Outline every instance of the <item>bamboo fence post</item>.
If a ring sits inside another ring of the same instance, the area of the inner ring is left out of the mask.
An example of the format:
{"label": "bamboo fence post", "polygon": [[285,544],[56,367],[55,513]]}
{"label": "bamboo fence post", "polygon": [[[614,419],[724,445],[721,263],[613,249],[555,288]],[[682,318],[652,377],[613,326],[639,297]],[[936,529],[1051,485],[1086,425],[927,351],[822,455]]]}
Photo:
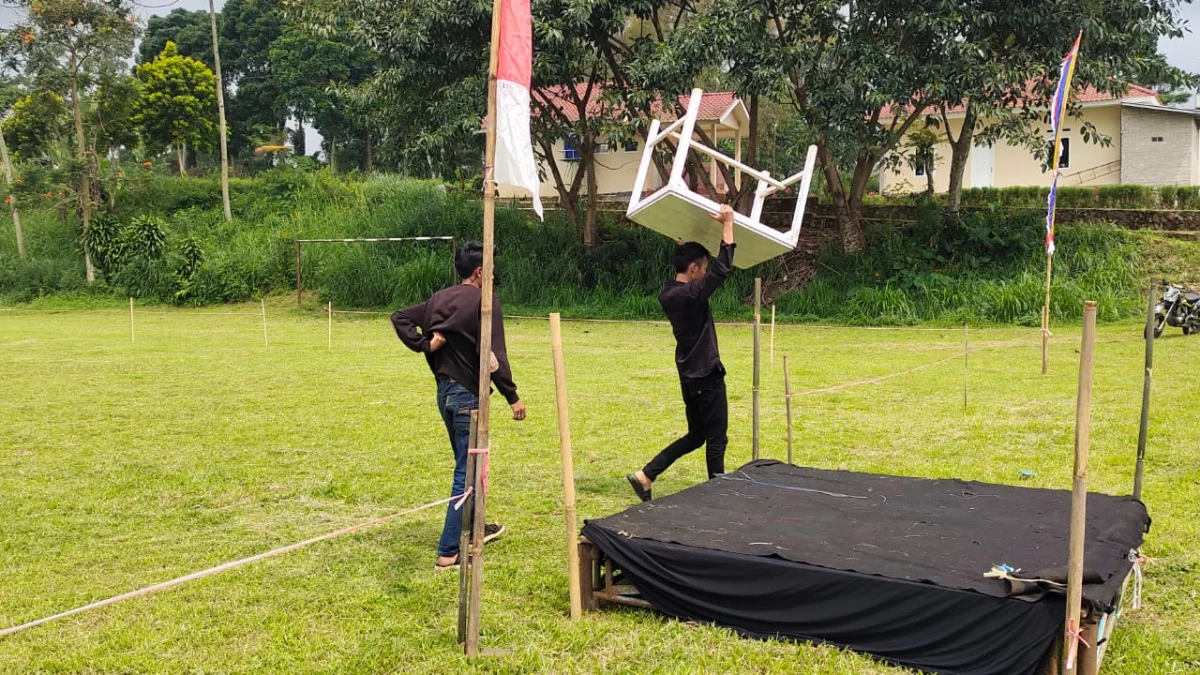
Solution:
{"label": "bamboo fence post", "polygon": [[784,354],[783,359],[785,400],[787,435],[787,460],[788,464],[793,464],[793,433],[791,399],[790,378],[788,362],[788,357]]}
{"label": "bamboo fence post", "polygon": [[129,298],[130,314],[131,339],[131,343],[135,343],[135,334],[134,311],[134,301],[132,297]]}
{"label": "bamboo fence post", "polygon": [[1045,299],[1042,317],[1042,374],[1045,375],[1048,371],[1048,347],[1050,320],[1051,286],[1052,272],[1052,264],[1053,256],[1048,253],[1046,259]]}
{"label": "bamboo fence post", "polygon": [[774,365],[775,328],[776,320],[776,309],[774,303],[771,306],[771,325],[769,343],[770,364]]}
{"label": "bamboo fence post", "polygon": [[[1088,454],[1090,439],[1090,426],[1096,315],[1096,302],[1086,301],[1084,307],[1084,318],[1081,348],[1076,417],[1074,467],[1070,522],[1068,577],[1066,611],[1066,632],[1064,637],[1065,675],[1075,675],[1078,667],[1079,639],[1082,630],[1081,624],[1082,583],[1084,560],[1084,541],[1086,514]],[[1095,656],[1089,651],[1089,656]]]}
{"label": "bamboo fence post", "polygon": [[[494,231],[496,191],[494,167],[496,151],[497,99],[497,72],[502,0],[493,0],[488,79],[487,125],[485,145],[485,164],[483,168],[483,222],[482,243],[483,249],[481,295],[481,324],[479,342],[479,412],[477,449],[490,452],[490,408],[491,372],[490,365],[493,327]],[[486,496],[483,491],[483,476],[485,469],[477,470],[475,478],[471,573],[465,652],[468,657],[478,656],[481,607],[481,593],[484,567],[483,548]],[[488,455],[482,455],[483,461],[482,467],[487,467]]]}
{"label": "bamboo fence post", "polygon": [[[469,497],[461,504],[461,527],[459,545],[459,593],[458,616],[458,644],[463,645],[466,640],[469,591],[469,573],[470,567],[469,538],[472,522],[473,500]],[[464,492],[473,487],[476,467],[476,455],[468,454],[464,484]],[[477,443],[478,423],[478,410],[472,410],[471,415],[469,438],[469,446],[473,447]]]}
{"label": "bamboo fence post", "polygon": [[579,619],[582,614],[582,606],[579,579],[578,545],[572,448],[569,421],[569,411],[561,330],[560,313],[550,313],[550,324],[561,456],[563,473],[564,507],[567,542],[570,613],[571,619]]}
{"label": "bamboo fence post", "polygon": [[262,318],[264,341],[264,346],[268,346],[267,320],[265,306],[265,300],[260,297],[261,314]]}
{"label": "bamboo fence post", "polygon": [[332,332],[333,324],[332,320],[333,314],[331,301],[329,301],[327,305],[328,329],[328,350],[332,352]]}
{"label": "bamboo fence post", "polygon": [[1149,300],[1145,332],[1146,343],[1142,402],[1133,493],[1134,498],[1140,500],[1142,492],[1143,482],[1144,461],[1148,436],[1148,422],[1150,403],[1152,379],[1155,318],[1156,294],[1156,285],[1151,283],[1149,293]]}
{"label": "bamboo fence post", "polygon": [[969,325],[964,323],[964,369],[963,392],[963,405],[964,411],[968,406],[969,370]]}
{"label": "bamboo fence post", "polygon": [[302,242],[298,239],[296,242],[295,254],[296,268],[296,284],[297,306],[300,306],[302,302],[302,296],[301,257]]}
{"label": "bamboo fence post", "polygon": [[753,376],[752,399],[752,458],[758,461],[760,454],[760,410],[759,401],[760,379],[760,356],[761,300],[761,278],[756,277],[754,281],[754,309],[753,332]]}

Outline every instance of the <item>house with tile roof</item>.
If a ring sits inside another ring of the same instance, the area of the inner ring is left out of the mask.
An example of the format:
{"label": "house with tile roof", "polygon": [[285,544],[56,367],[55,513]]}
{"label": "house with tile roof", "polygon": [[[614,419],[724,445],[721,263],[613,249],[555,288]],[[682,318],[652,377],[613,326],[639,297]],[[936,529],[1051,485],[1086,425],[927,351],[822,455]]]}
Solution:
{"label": "house with tile roof", "polygon": [[[1097,186],[1119,184],[1166,185],[1200,185],[1200,110],[1175,108],[1163,105],[1154,90],[1132,84],[1124,94],[1115,95],[1088,87],[1072,92],[1072,101],[1080,104],[1082,118],[1069,117],[1064,124],[1060,153],[1062,173],[1059,184],[1069,186]],[[963,188],[982,187],[1049,186],[1052,176],[1026,147],[1000,142],[993,146],[977,145],[972,148],[963,181]],[[924,167],[915,168],[905,163],[898,167],[880,170],[880,187],[882,192],[916,192],[924,190],[927,182]],[[935,191],[940,193],[948,190],[951,149],[940,129],[941,141],[934,150],[933,174]],[[1112,139],[1109,146],[1086,142],[1081,135],[1083,124],[1089,122],[1103,135]],[[965,112],[961,106],[946,113],[954,137],[959,135]],[[894,115],[885,109],[880,124],[888,124]],[[1049,143],[1049,123],[1042,123]]]}
{"label": "house with tile roof", "polygon": [[[713,142],[731,141],[735,148],[736,158],[740,159],[742,139],[748,135],[749,113],[743,101],[732,92],[704,92],[697,124]],[[595,157],[598,194],[609,196],[626,196],[631,193],[645,142],[639,137],[622,142],[601,140],[601,146]],[[579,108],[571,99],[586,100],[585,115],[597,117],[604,113],[603,106],[612,105],[602,100],[602,90],[597,86],[587,93],[585,84],[576,84],[576,97],[567,96],[569,90],[556,87],[543,88],[533,92],[533,96],[552,106],[570,123],[579,120]],[[580,166],[580,154],[570,139],[559,139],[552,147],[553,159],[566,184],[571,184]],[[539,156],[538,161],[541,179],[540,196],[545,200],[559,197],[547,158]],[[710,182],[723,189],[723,177],[706,155],[701,157],[710,174]],[[650,106],[657,118],[665,122],[674,121],[676,117],[673,109],[664,110],[661,101]],[[527,196],[523,191],[501,186],[499,193],[500,198]],[[647,191],[661,187],[661,178],[653,170],[647,182]],[[686,109],[690,100],[690,95],[680,95],[678,99],[679,109]],[[620,117],[618,111],[604,116]]]}

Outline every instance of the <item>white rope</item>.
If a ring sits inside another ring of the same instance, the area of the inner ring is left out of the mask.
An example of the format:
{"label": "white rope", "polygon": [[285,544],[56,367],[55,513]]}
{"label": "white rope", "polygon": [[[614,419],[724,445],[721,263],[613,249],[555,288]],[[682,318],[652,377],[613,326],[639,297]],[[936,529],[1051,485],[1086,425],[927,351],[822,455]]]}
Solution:
{"label": "white rope", "polygon": [[448,503],[454,497],[448,497],[443,499],[353,526],[300,542],[190,574],[144,588],[126,593],[47,617],[9,628],[0,630],[0,637],[10,635],[56,620],[162,590],[261,560],[273,557],[313,544],[355,532],[365,528],[384,523],[398,517],[418,512],[439,505]]}

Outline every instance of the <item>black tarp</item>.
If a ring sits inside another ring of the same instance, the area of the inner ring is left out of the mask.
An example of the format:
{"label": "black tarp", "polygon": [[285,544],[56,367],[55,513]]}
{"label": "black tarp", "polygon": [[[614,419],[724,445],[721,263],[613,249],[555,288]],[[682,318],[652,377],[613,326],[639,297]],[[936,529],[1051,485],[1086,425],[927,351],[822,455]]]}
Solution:
{"label": "black tarp", "polygon": [[[646,600],[668,615],[726,625],[750,634],[829,642],[918,669],[955,675],[1035,673],[1063,625],[1063,598],[1052,585],[1014,587],[982,575],[1001,562],[1023,570],[1018,576],[1060,578],[1067,559],[1070,492],[976,483],[809,469],[763,460],[689,489],[586,524],[582,533],[615,561]],[[1096,609],[1110,609],[1129,570],[1128,551],[1138,547],[1150,522],[1144,506],[1134,499],[1089,493],[1085,557],[1085,600]]]}

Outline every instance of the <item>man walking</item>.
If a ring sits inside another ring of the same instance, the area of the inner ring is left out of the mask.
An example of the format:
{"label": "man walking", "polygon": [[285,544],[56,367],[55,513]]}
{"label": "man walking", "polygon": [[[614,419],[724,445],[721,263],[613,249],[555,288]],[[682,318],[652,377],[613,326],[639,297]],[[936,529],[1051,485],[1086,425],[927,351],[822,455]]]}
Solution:
{"label": "man walking", "polygon": [[680,379],[688,426],[687,433],[664,449],[641,470],[626,475],[635,493],[643,502],[652,499],[652,482],[679,458],[705,444],[707,471],[710,479],[724,472],[724,458],[727,442],[728,411],[724,378],[726,372],[719,356],[717,340],[709,299],[730,274],[735,246],[733,240],[733,210],[727,205],[723,205],[720,214],[713,217],[722,223],[722,239],[718,255],[710,266],[710,252],[696,241],[678,245],[672,258],[677,277],[665,285],[658,298],[670,322],[677,343],[675,359]]}
{"label": "man walking", "polygon": [[[468,452],[471,412],[479,407],[479,352],[483,247],[479,242],[469,242],[457,251],[454,265],[463,283],[436,292],[428,301],[393,313],[390,318],[398,337],[412,351],[423,353],[437,382],[437,407],[449,435],[454,460],[452,497],[463,495]],[[514,420],[524,420],[527,410],[518,395],[507,358],[500,298],[494,295],[491,366],[493,383],[510,405]],[[462,515],[450,502],[437,550],[437,569],[458,568]],[[484,542],[490,541],[503,534],[504,528],[497,524],[486,524]]]}

